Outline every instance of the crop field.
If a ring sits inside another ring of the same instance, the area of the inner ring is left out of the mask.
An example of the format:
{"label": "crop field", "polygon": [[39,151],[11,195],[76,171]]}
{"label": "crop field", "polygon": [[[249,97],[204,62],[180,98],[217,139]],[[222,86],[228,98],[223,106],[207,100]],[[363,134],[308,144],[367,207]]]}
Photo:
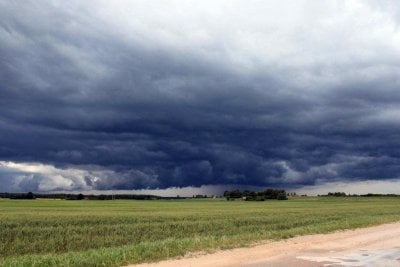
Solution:
{"label": "crop field", "polygon": [[0,199],[0,266],[119,266],[130,263],[153,261],[185,255],[189,252],[202,251],[213,251],[217,249],[251,245],[258,241],[269,239],[279,239],[314,233],[326,233],[341,229],[348,229],[373,225],[400,220],[400,198],[376,197],[366,198],[324,198],[293,198],[286,201],[271,201],[257,202],[214,200],[190,200],[124,201],[120,200],[110,201],[76,201],[54,200],[16,200]]}

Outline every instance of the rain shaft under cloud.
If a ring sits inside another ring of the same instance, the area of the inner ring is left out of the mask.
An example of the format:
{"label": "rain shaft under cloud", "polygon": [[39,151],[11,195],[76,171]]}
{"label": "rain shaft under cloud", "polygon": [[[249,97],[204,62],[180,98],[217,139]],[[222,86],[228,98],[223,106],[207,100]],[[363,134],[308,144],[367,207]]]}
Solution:
{"label": "rain shaft under cloud", "polygon": [[158,188],[235,184],[252,186],[301,187],[334,182],[395,179],[400,177],[400,9],[395,1],[150,1],[41,1],[0,1],[0,191],[100,190]]}

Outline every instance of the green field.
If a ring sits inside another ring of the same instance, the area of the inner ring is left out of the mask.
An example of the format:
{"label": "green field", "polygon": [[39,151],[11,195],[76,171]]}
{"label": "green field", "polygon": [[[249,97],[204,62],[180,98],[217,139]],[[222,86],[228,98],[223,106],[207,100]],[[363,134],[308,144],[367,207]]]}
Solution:
{"label": "green field", "polygon": [[181,256],[193,251],[212,251],[219,248],[228,248],[248,245],[266,239],[278,239],[313,233],[324,233],[342,229],[361,227],[400,220],[400,198],[386,198],[294,198],[287,201],[275,201],[255,202],[215,200],[128,201],[76,201],[54,200],[12,200],[0,199],[0,266],[117,266],[125,264],[159,260],[167,258]]}

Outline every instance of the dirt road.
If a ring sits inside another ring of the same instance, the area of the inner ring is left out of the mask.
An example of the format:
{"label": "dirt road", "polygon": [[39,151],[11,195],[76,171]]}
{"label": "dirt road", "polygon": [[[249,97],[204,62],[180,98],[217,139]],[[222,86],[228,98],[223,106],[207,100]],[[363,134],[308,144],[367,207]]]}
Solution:
{"label": "dirt road", "polygon": [[323,235],[314,235],[302,236],[280,241],[274,241],[252,247],[221,251],[211,254],[201,255],[194,257],[186,257],[181,259],[169,260],[151,264],[131,265],[137,267],[175,267],[180,266],[189,267],[200,267],[211,266],[215,267],[240,266],[252,267],[271,266],[365,266],[400,266],[400,222],[360,229],[337,232]]}

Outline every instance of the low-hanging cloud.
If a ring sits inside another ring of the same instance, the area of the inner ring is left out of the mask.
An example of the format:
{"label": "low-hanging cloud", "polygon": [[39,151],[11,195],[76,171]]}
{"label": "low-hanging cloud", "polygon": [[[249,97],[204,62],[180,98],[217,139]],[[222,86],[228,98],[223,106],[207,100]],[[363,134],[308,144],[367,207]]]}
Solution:
{"label": "low-hanging cloud", "polygon": [[[0,163],[0,191],[13,190],[53,191],[58,190],[120,190],[234,184],[259,186],[299,187],[331,182],[396,179],[400,176],[399,132],[400,76],[400,50],[399,9],[394,1],[310,1],[268,1],[203,1],[198,3],[177,1],[138,1],[134,2],[84,1],[44,1],[39,4],[33,1],[0,1]],[[26,170],[20,166],[33,165],[54,168],[52,172]]]}

